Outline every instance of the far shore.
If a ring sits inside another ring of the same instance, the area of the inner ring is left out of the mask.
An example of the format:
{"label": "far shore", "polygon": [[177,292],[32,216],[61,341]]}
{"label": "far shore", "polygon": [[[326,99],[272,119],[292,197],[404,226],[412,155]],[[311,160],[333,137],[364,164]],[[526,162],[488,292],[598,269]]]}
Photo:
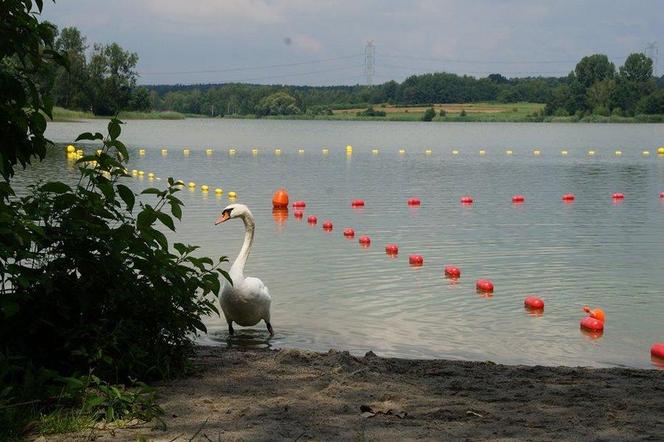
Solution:
{"label": "far shore", "polygon": [[411,360],[379,357],[370,352],[363,357],[355,357],[346,352],[317,353],[297,350],[258,350],[200,347],[194,363],[197,369],[194,376],[158,386],[159,402],[165,411],[163,421],[87,430],[79,434],[52,435],[38,440],[152,441],[269,440],[498,440],[661,440],[664,434],[664,371],[615,368],[606,369],[501,365],[492,363],[439,360]]}

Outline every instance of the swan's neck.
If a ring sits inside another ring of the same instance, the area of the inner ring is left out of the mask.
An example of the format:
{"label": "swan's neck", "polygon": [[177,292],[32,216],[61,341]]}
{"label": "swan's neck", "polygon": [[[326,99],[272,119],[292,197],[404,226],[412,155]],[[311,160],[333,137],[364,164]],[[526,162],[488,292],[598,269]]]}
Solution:
{"label": "swan's neck", "polygon": [[254,237],[255,224],[252,215],[247,215],[242,217],[245,227],[245,238],[241,249],[237,257],[231,267],[229,273],[232,279],[241,279],[244,277],[243,273],[246,262],[248,258]]}

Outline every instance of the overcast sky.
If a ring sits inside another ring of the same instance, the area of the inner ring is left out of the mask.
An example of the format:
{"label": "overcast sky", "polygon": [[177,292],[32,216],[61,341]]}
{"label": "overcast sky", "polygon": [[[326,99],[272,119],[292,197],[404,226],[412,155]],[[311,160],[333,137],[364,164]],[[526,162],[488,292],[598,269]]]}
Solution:
{"label": "overcast sky", "polygon": [[561,76],[570,71],[582,56],[598,52],[607,54],[619,66],[630,52],[644,51],[648,42],[658,41],[661,48],[658,69],[661,76],[664,62],[664,0],[409,0],[58,0],[56,5],[46,1],[44,17],[61,27],[76,26],[88,37],[88,43],[118,43],[124,48],[138,53],[142,84],[171,83],[218,83],[236,81],[259,83],[326,85],[365,83],[364,56],[366,42],[373,39],[375,46],[375,84],[393,79],[399,81],[414,73],[443,71],[483,76],[496,71],[510,77],[532,75]]}

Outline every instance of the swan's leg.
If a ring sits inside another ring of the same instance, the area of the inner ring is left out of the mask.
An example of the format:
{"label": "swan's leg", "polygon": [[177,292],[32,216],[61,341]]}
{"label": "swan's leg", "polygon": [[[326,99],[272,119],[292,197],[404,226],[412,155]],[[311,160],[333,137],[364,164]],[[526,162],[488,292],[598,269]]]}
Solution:
{"label": "swan's leg", "polygon": [[265,321],[266,323],[267,329],[270,335],[270,336],[274,336],[274,332],[271,323],[269,321]]}
{"label": "swan's leg", "polygon": [[232,321],[228,321],[228,325],[229,335],[232,336],[234,335],[234,331],[232,323]]}

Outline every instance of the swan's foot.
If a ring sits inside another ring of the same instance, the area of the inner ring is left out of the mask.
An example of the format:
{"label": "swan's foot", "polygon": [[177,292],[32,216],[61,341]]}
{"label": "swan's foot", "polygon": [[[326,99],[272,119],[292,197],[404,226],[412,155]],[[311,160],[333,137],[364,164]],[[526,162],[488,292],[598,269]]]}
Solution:
{"label": "swan's foot", "polygon": [[266,321],[266,323],[267,329],[270,335],[270,336],[274,336],[274,332],[271,323]]}
{"label": "swan's foot", "polygon": [[228,325],[229,335],[232,336],[234,335],[234,331],[232,323],[233,322],[229,322]]}

